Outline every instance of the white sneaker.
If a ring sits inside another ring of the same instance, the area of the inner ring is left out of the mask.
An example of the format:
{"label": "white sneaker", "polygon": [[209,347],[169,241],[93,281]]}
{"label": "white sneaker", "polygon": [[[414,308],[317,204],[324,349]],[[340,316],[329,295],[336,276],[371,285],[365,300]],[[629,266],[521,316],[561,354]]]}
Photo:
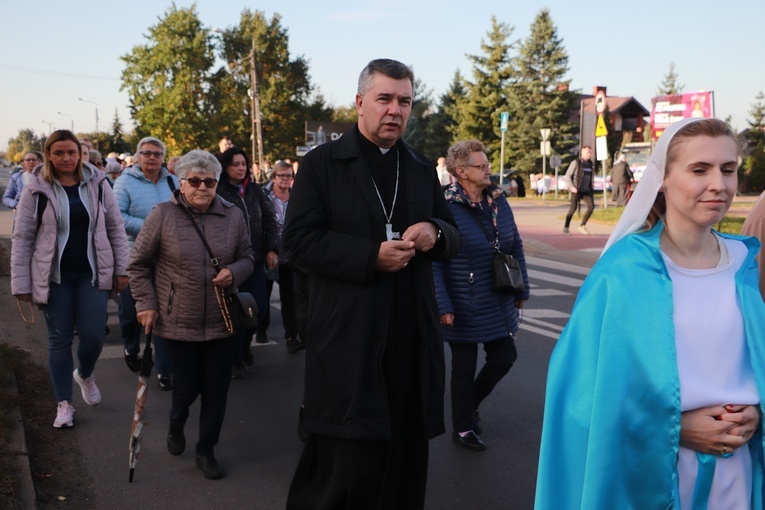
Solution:
{"label": "white sneaker", "polygon": [[68,402],[64,400],[58,403],[57,411],[57,415],[53,425],[56,428],[67,428],[73,426],[73,417],[75,410]]}
{"label": "white sneaker", "polygon": [[73,373],[74,380],[76,381],[81,388],[81,391],[83,399],[87,404],[92,406],[100,404],[101,399],[101,394],[95,382],[95,376],[92,375],[84,380],[79,374],[78,369],[75,369]]}
{"label": "white sneaker", "polygon": [[589,231],[586,229],[585,225],[581,225],[580,227],[579,225],[578,231],[584,235],[589,235]]}

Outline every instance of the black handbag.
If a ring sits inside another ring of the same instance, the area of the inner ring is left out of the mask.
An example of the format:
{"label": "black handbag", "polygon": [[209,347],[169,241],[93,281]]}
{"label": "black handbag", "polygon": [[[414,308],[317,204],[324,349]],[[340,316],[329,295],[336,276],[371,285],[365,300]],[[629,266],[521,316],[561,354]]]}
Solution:
{"label": "black handbag", "polygon": [[494,287],[496,291],[512,294],[523,294],[525,291],[522,272],[518,261],[510,254],[506,254],[500,251],[500,246],[498,234],[495,229],[495,235],[493,239],[483,223],[474,214],[470,214],[484,233],[494,250],[493,265]]}
{"label": "black handbag", "polygon": [[[254,297],[251,293],[245,292],[232,293],[227,295],[222,288],[215,286],[215,294],[226,327],[229,333],[233,333],[242,330],[256,329],[258,325],[258,307]],[[204,236],[190,212],[185,206],[181,205],[201,239],[208,254],[212,265],[215,269],[217,274],[220,272],[219,264]]]}
{"label": "black handbag", "polygon": [[506,254],[499,251],[495,251],[493,262],[494,280],[494,286],[495,290],[516,294],[523,294],[525,291],[522,274],[518,261],[510,254]]}

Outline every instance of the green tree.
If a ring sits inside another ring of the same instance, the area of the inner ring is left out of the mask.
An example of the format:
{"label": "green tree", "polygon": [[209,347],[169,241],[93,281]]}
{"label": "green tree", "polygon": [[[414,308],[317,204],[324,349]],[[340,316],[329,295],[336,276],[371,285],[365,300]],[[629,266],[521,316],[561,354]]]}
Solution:
{"label": "green tree", "polygon": [[458,101],[463,99],[465,95],[464,81],[459,70],[456,70],[448,90],[440,97],[438,109],[430,116],[427,128],[426,144],[423,152],[435,163],[439,157],[445,156],[452,142],[451,130],[459,123],[456,117],[459,113]]}
{"label": "green tree", "polygon": [[127,54],[120,58],[127,64],[122,74],[122,90],[128,91],[131,114],[136,123],[136,130],[139,135],[151,135],[161,139],[172,153],[182,153],[192,149],[207,146],[210,138],[216,136],[209,133],[213,110],[210,98],[209,76],[215,62],[214,45],[209,31],[203,28],[195,7],[181,8],[172,5],[153,27],[149,27],[148,43],[136,46]]}
{"label": "green tree", "polygon": [[111,152],[122,153],[128,151],[129,149],[123,135],[123,129],[116,107],[115,109],[115,114],[111,129],[107,143],[107,150],[102,154],[105,155]]}
{"label": "green tree", "polygon": [[266,158],[273,160],[293,156],[296,146],[303,143],[305,122],[308,117],[312,87],[309,78],[307,61],[301,56],[292,58],[288,49],[289,39],[287,29],[281,25],[281,16],[275,13],[269,21],[263,12],[246,9],[241,14],[238,26],[226,29],[223,34],[223,56],[228,62],[228,74],[217,74],[215,81],[219,84],[218,113],[221,119],[220,134],[229,134],[237,144],[250,139],[250,120],[251,104],[247,91],[251,87],[250,78],[251,61],[248,57],[254,46],[262,127],[263,149]]}
{"label": "green tree", "polygon": [[675,62],[671,61],[667,72],[657,90],[657,96],[681,94],[686,85],[679,83],[679,76],[675,69]]}
{"label": "green tree", "polygon": [[337,122],[356,122],[358,117],[355,102],[344,106],[335,106],[332,117],[332,121]]}
{"label": "green tree", "polygon": [[747,146],[751,151],[745,160],[744,165],[745,174],[750,188],[755,191],[760,191],[765,190],[765,95],[762,91],[757,94],[749,112],[751,119],[747,121],[750,127],[746,132]]}
{"label": "green tree", "polygon": [[8,140],[8,147],[6,153],[6,157],[14,163],[20,163],[25,153],[32,151],[42,151],[47,138],[44,134],[38,137],[32,129],[27,128],[19,130],[18,135]]}
{"label": "green tree", "polygon": [[432,105],[432,90],[427,88],[423,81],[416,76],[413,85],[413,95],[414,99],[411,112],[403,138],[410,145],[417,150],[424,153],[427,142],[428,128],[430,118],[433,112]]}
{"label": "green tree", "polygon": [[556,152],[563,155],[568,154],[575,146],[578,126],[569,121],[572,112],[576,109],[577,95],[569,91],[570,80],[565,79],[569,69],[566,50],[547,9],[542,9],[531,24],[529,36],[521,43],[515,63],[519,77],[510,86],[508,91],[509,109],[509,120],[506,153],[510,166],[528,173],[542,171],[542,158],[540,150],[541,135],[539,129],[548,128],[552,130],[550,141]]}
{"label": "green tree", "polygon": [[465,80],[464,85],[466,94],[457,99],[456,111],[451,117],[458,122],[450,130],[453,140],[477,139],[487,146],[487,154],[495,169],[499,169],[501,134],[499,128],[500,114],[508,109],[507,91],[517,78],[517,71],[514,67],[510,52],[516,44],[507,42],[515,28],[499,21],[492,15],[490,28],[485,38],[481,42],[482,55],[466,55],[472,63],[472,81]]}

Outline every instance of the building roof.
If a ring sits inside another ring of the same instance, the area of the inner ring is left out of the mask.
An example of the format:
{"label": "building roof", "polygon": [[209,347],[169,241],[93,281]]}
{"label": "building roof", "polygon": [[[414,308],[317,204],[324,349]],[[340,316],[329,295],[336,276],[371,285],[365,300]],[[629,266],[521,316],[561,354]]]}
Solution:
{"label": "building roof", "polygon": [[[606,96],[606,102],[608,109],[611,113],[617,113],[624,117],[650,116],[650,112],[632,96],[622,97]],[[586,113],[595,114],[595,98],[591,95],[581,95],[580,98],[583,103],[583,108]]]}

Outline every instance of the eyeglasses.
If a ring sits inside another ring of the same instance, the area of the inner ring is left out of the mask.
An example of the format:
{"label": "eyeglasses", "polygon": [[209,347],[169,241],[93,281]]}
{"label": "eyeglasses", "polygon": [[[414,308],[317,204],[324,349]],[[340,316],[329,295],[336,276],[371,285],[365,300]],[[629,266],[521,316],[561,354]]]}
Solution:
{"label": "eyeglasses", "polygon": [[159,151],[140,151],[139,154],[146,157],[152,157],[159,158],[163,156],[163,152]]}
{"label": "eyeglasses", "polygon": [[289,180],[291,180],[294,178],[292,174],[275,174],[275,177],[278,178]]}
{"label": "eyeglasses", "polygon": [[202,183],[208,188],[213,188],[217,186],[218,182],[216,179],[212,178],[201,179],[199,178],[193,177],[191,178],[184,178],[180,179],[188,182],[188,184],[197,189]]}
{"label": "eyeglasses", "polygon": [[39,160],[35,159],[25,159],[22,161],[27,162],[36,162]]}
{"label": "eyeglasses", "polygon": [[465,165],[463,166],[474,168],[480,169],[480,170],[484,171],[490,168],[490,166],[487,162],[487,164],[475,165]]}

